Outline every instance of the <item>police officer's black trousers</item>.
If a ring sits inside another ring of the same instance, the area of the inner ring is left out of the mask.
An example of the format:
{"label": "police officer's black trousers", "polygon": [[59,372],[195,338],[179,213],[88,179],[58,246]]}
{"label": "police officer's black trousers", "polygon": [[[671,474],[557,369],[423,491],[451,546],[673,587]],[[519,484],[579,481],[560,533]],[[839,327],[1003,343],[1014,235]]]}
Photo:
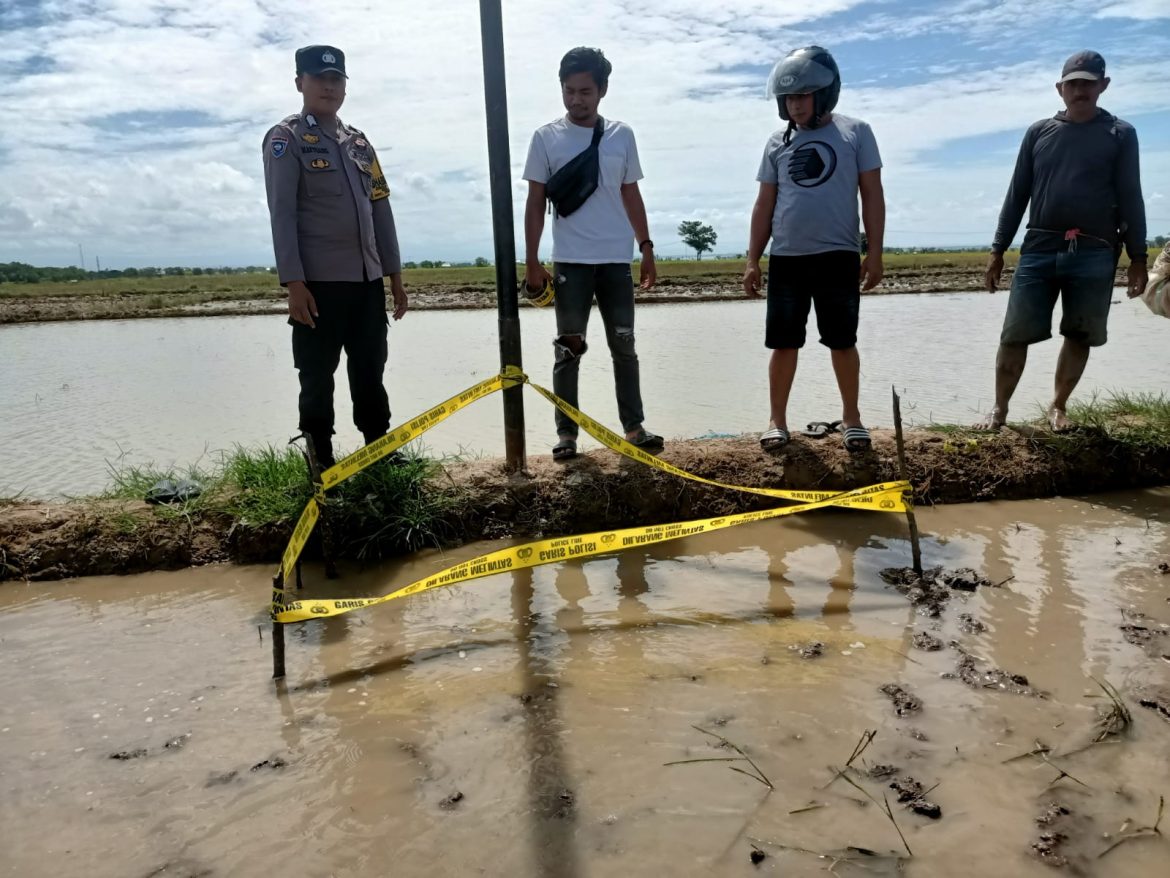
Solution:
{"label": "police officer's black trousers", "polygon": [[300,375],[299,428],[312,437],[319,458],[327,464],[333,462],[332,438],[334,423],[334,376],[343,348],[346,354],[354,423],[369,444],[389,430],[390,412],[383,376],[388,354],[388,326],[383,280],[361,282],[307,282],[318,311],[314,328],[290,320],[294,363]]}

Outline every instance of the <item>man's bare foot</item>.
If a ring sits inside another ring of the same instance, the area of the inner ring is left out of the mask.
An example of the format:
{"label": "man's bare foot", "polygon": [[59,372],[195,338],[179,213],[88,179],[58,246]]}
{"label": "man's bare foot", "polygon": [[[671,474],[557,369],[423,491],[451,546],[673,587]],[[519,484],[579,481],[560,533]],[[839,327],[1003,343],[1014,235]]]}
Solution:
{"label": "man's bare foot", "polygon": [[1006,422],[1006,411],[1002,411],[997,408],[993,408],[990,413],[973,425],[974,429],[981,430],[994,431],[1002,429]]}
{"label": "man's bare foot", "polygon": [[1069,419],[1065,410],[1053,406],[1048,409],[1047,414],[1047,418],[1050,426],[1053,432],[1060,433],[1070,431],[1074,426],[1073,422]]}

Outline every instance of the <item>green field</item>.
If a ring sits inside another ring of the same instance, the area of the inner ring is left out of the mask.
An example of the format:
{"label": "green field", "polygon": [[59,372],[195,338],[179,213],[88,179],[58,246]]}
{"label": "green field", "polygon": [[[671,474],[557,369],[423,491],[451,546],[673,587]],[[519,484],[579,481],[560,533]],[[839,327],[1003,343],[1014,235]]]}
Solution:
{"label": "green field", "polygon": [[[282,294],[274,274],[260,272],[247,274],[217,274],[99,279],[71,282],[45,282],[34,284],[0,283],[0,299],[47,297],[124,296],[189,294],[201,301],[277,297]],[[886,254],[884,261],[887,274],[921,272],[980,272],[986,263],[986,253],[977,251],[957,252],[905,253]],[[405,269],[403,278],[407,288],[444,287],[493,287],[495,280],[495,267],[454,267]],[[734,283],[742,273],[744,262],[740,259],[659,261],[657,266],[660,279],[697,282],[708,281]],[[1008,266],[1013,266],[1018,258],[1018,251],[1009,251],[1005,260]],[[1151,248],[1151,263],[1159,250]],[[524,273],[522,264],[517,270],[519,278]]]}

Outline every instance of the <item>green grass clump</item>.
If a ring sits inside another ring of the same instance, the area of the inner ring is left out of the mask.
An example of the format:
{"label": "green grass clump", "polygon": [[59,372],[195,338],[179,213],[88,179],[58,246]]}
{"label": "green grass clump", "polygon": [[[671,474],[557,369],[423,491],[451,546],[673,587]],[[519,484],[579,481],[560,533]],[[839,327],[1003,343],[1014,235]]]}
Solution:
{"label": "green grass clump", "polygon": [[1095,396],[1086,402],[1074,402],[1069,406],[1068,415],[1074,423],[1084,428],[1100,431],[1125,444],[1145,449],[1170,448],[1170,400],[1161,394],[1154,394],[1114,392],[1104,399]]}
{"label": "green grass clump", "polygon": [[293,520],[298,517],[312,494],[308,481],[306,463],[296,448],[267,446],[259,449],[238,448],[225,456],[222,465],[222,480],[225,497],[223,507],[243,524],[257,526],[275,524]]}
{"label": "green grass clump", "polygon": [[412,552],[427,546],[440,547],[454,536],[449,529],[450,515],[458,503],[457,497],[434,488],[433,477],[441,470],[442,462],[421,455],[418,451],[408,448],[395,459],[378,462],[329,492],[329,514],[336,537],[343,542],[343,551],[363,559],[372,559],[402,552]]}
{"label": "green grass clump", "polygon": [[[336,552],[369,560],[443,544],[456,536],[448,523],[459,499],[435,487],[432,480],[445,462],[426,457],[420,449],[407,447],[392,459],[382,460],[328,492],[326,513]],[[247,527],[287,526],[296,520],[312,495],[304,459],[296,447],[268,447],[238,448],[223,454],[218,464],[210,468],[193,466],[184,470],[110,463],[111,487],[95,500],[142,500],[156,483],[166,478],[176,483],[186,478],[197,482],[204,488],[201,495],[188,501],[155,507],[162,516],[226,515]],[[120,531],[132,531],[133,516],[110,510],[111,523]]]}

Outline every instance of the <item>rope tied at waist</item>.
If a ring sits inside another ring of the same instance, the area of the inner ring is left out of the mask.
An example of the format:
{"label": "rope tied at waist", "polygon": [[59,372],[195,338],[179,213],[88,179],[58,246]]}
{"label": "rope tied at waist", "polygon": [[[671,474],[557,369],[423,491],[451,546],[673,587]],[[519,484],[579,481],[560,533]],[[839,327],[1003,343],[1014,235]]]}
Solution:
{"label": "rope tied at waist", "polygon": [[1064,240],[1068,243],[1068,252],[1071,254],[1078,252],[1078,238],[1083,237],[1090,238],[1110,247],[1114,246],[1111,242],[1098,236],[1092,235],[1084,232],[1078,228],[1074,228],[1063,231],[1039,228],[1035,228],[1034,231],[1062,235]]}

